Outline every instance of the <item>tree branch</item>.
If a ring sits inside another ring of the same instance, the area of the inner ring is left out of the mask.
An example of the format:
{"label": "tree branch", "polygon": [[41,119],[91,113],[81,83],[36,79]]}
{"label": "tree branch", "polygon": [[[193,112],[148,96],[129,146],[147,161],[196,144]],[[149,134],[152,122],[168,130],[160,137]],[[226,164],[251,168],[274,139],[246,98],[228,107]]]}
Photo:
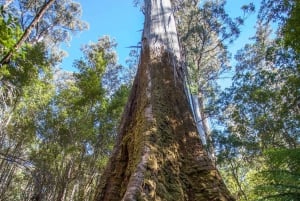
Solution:
{"label": "tree branch", "polygon": [[14,46],[1,60],[0,64],[0,68],[4,65],[9,63],[14,53],[15,52],[19,49],[28,38],[33,29],[42,18],[43,17],[45,13],[49,8],[56,0],[48,0],[50,1],[46,2],[34,18],[30,24],[25,30],[22,36],[19,40]]}

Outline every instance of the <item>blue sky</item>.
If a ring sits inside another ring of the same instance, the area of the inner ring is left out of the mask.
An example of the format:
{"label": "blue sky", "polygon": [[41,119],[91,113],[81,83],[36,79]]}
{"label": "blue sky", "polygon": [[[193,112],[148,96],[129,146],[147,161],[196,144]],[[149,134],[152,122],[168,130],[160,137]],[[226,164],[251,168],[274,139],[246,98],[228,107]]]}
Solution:
{"label": "blue sky", "polygon": [[[64,59],[61,67],[67,70],[75,70],[72,66],[73,61],[80,58],[82,55],[80,49],[81,46],[89,43],[90,42],[96,42],[98,38],[104,35],[108,35],[112,38],[115,39],[118,45],[116,50],[119,58],[119,63],[124,64],[128,56],[130,50],[128,46],[136,45],[140,41],[141,35],[141,30],[143,27],[144,16],[139,10],[140,9],[133,6],[133,0],[77,0],[82,6],[83,13],[82,18],[85,21],[89,23],[89,29],[77,34],[78,35],[73,36],[69,47],[63,47],[63,49],[67,51],[69,56]],[[255,14],[246,21],[244,26],[241,29],[241,35],[237,41],[230,45],[230,49],[233,53],[238,49],[242,48],[243,44],[247,42],[248,38],[256,32],[253,27],[255,22]],[[253,1],[260,2],[259,0],[227,0],[227,7],[228,12],[233,18],[243,14],[240,8],[243,5]]]}
{"label": "blue sky", "polygon": [[77,0],[82,6],[83,14],[82,19],[89,23],[89,29],[77,34],[73,36],[69,47],[63,47],[63,49],[67,51],[69,56],[64,59],[61,67],[67,70],[73,70],[72,65],[74,59],[79,59],[82,55],[80,49],[81,46],[89,43],[90,42],[95,42],[104,35],[108,35],[117,41],[117,52],[119,59],[119,63],[124,64],[128,55],[130,50],[128,46],[136,45],[140,41],[141,33],[140,31],[143,27],[143,16],[139,9],[133,6],[132,0]]}

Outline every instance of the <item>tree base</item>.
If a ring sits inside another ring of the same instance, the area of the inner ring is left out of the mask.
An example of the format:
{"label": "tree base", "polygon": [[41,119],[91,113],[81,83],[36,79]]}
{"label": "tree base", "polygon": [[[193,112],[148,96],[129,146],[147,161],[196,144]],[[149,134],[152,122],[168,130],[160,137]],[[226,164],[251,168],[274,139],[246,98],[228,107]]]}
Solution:
{"label": "tree base", "polygon": [[189,107],[188,101],[184,93],[184,86],[182,82],[174,71],[176,68],[168,52],[163,52],[161,58],[150,58],[149,48],[145,48],[142,54],[141,62],[139,68],[125,112],[121,123],[119,136],[112,156],[99,186],[99,192],[95,200],[100,201],[121,201],[144,200],[169,201],[234,200],[230,195],[219,174],[203,147],[197,132]]}

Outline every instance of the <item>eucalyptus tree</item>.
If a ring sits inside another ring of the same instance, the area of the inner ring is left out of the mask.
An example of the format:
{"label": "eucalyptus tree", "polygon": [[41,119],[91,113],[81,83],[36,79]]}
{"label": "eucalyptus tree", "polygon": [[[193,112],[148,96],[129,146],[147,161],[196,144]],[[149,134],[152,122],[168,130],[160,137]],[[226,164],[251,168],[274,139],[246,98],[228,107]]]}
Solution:
{"label": "eucalyptus tree", "polygon": [[239,26],[243,24],[244,17],[246,19],[248,13],[253,11],[254,8],[252,4],[243,6],[245,16],[233,19],[226,13],[225,9],[226,1],[219,1],[211,0],[201,1],[189,0],[187,1],[176,1],[175,13],[178,24],[178,31],[182,54],[185,58],[185,63],[187,71],[187,77],[189,86],[192,96],[191,100],[194,108],[194,114],[199,132],[211,155],[214,159],[214,151],[209,120],[209,116],[210,110],[209,105],[215,101],[218,90],[218,84],[221,74],[229,69],[229,53],[227,49],[227,44],[232,42],[239,34]]}
{"label": "eucalyptus tree", "polygon": [[168,0],[145,0],[143,7],[145,17],[144,28],[142,36],[142,44],[141,57],[137,73],[125,111],[122,118],[117,139],[112,155],[100,182],[95,200],[101,201],[110,200],[205,200],[211,199],[220,200],[233,200],[226,188],[218,172],[212,163],[202,145],[189,107],[188,98],[185,93],[183,68],[175,20],[173,14],[172,2]]}
{"label": "eucalyptus tree", "polygon": [[[117,86],[108,86],[105,79],[114,80],[115,74],[121,72],[117,70],[113,74],[111,69],[120,68],[116,61],[116,57],[114,49],[115,45],[113,41],[107,37],[98,40],[98,42],[85,45],[82,49],[84,57],[75,61],[74,66],[79,70],[74,74],[62,71],[58,71],[55,75],[55,94],[46,108],[40,111],[36,122],[38,135],[36,137],[36,141],[35,146],[30,149],[30,160],[34,168],[32,172],[28,177],[28,188],[24,195],[28,198],[42,200],[90,200],[94,195],[97,181],[98,181],[111,150],[112,145],[116,135],[115,126],[118,122],[128,94],[128,87],[120,84],[118,80],[114,84]],[[113,87],[114,91],[110,91]]]}
{"label": "eucalyptus tree", "polygon": [[54,92],[49,81],[49,74],[45,74],[44,77],[31,83],[31,85],[23,87],[23,94],[17,103],[11,115],[11,120],[2,131],[0,148],[1,160],[0,165],[1,163],[0,172],[1,178],[0,187],[1,199],[6,200],[21,200],[22,194],[26,191],[25,189],[27,182],[31,177],[31,173],[34,167],[30,158],[30,146],[36,146],[36,134],[37,126],[36,122],[39,116],[39,112],[47,106]]}
{"label": "eucalyptus tree", "polygon": [[[51,52],[51,48],[55,46],[58,47],[59,43],[66,39],[67,34],[71,31],[78,31],[85,27],[85,23],[80,20],[80,5],[69,1],[5,1],[5,4],[1,5],[1,14],[0,18],[1,34],[0,54],[1,60],[0,74],[1,120],[0,125],[1,129],[0,133],[1,142],[0,146],[1,156],[1,198],[13,200],[17,200],[19,195],[10,189],[22,189],[24,183],[22,179],[24,171],[29,174],[32,165],[29,159],[29,147],[35,144],[36,137],[35,132],[38,111],[45,107],[47,100],[45,96],[52,92],[50,82],[53,68],[52,64],[58,61]],[[15,183],[20,183],[21,188],[16,187]],[[11,197],[14,193],[16,197]]]}
{"label": "eucalyptus tree", "polygon": [[14,53],[21,48],[22,45],[26,42],[32,44],[43,42],[47,45],[48,50],[53,49],[52,54],[54,62],[62,58],[61,57],[58,47],[61,42],[67,42],[70,38],[70,32],[74,33],[83,30],[87,28],[87,23],[81,20],[81,5],[71,0],[55,0],[43,1],[21,0],[8,4],[5,9],[6,12],[12,12],[17,19],[23,31],[22,36],[18,39],[13,48],[8,51],[5,56],[1,58],[1,65],[8,63]]}
{"label": "eucalyptus tree", "polygon": [[[35,116],[33,113],[44,104],[44,98],[42,94],[49,94],[44,88],[51,76],[50,67],[47,57],[44,45],[39,43],[33,46],[26,44],[20,51],[14,54],[13,61],[8,65],[2,66],[0,72],[0,94],[1,98],[0,109],[1,113],[0,128],[1,177],[0,188],[1,198],[5,199],[12,183],[19,182],[15,179],[19,176],[19,170],[23,168],[28,169],[28,164],[26,158],[27,154],[25,146],[32,142],[33,136],[28,131],[32,131],[30,127]],[[12,14],[1,11],[1,56],[4,56],[11,49],[22,34],[20,25]],[[41,92],[40,96],[34,96]],[[28,111],[32,112],[30,115]],[[28,94],[35,93],[32,95]]]}
{"label": "eucalyptus tree", "polygon": [[[225,124],[225,131],[217,137],[219,154],[224,161],[220,164],[228,170],[233,170],[231,176],[234,180],[233,184],[236,188],[235,193],[243,200],[256,200],[261,199],[272,200],[282,200],[293,199],[299,195],[297,188],[297,180],[290,179],[291,175],[297,177],[299,170],[293,167],[297,161],[282,160],[282,156],[286,153],[286,158],[291,158],[299,152],[299,108],[298,104],[299,92],[299,54],[296,43],[291,42],[293,38],[288,37],[290,44],[286,42],[285,34],[292,33],[298,29],[288,29],[289,18],[293,17],[293,13],[299,4],[294,1],[263,1],[259,12],[256,35],[252,38],[254,42],[246,46],[236,54],[237,64],[232,86],[226,91],[220,100],[222,106],[219,112],[223,114],[221,119]],[[270,25],[272,20],[279,23],[275,35],[272,39]]]}
{"label": "eucalyptus tree", "polygon": [[[38,72],[43,75],[45,64],[39,64],[36,58],[40,58],[39,54],[44,54],[44,62],[49,62],[53,64],[61,59],[61,51],[50,51],[54,48],[58,48],[59,44],[69,38],[71,32],[76,32],[85,29],[88,25],[80,20],[81,9],[80,4],[69,1],[52,1],[6,1],[1,7],[1,49],[0,53],[1,63],[0,69],[1,95],[3,101],[1,105],[1,111],[6,110],[9,115],[11,111],[21,95],[22,87],[30,84],[30,80],[38,79]],[[48,68],[52,68],[49,63]],[[0,124],[5,125],[5,123]]]}
{"label": "eucalyptus tree", "polygon": [[[49,24],[44,24],[44,29],[49,31],[54,30],[59,31],[59,26],[64,26],[63,29],[73,29],[66,24],[59,24],[59,20],[52,19],[49,10],[55,1],[49,1],[44,4],[35,4],[38,2],[31,2],[31,6],[35,6],[34,10],[26,5],[25,1],[19,2],[7,2],[1,9],[1,73],[0,71],[1,103],[1,180],[0,187],[1,199],[8,200],[20,200],[25,191],[26,181],[30,180],[33,166],[29,157],[30,153],[30,146],[37,146],[35,133],[37,128],[36,121],[38,121],[37,115],[47,104],[47,99],[52,91],[48,81],[51,80],[51,67],[50,62],[54,61],[48,53],[49,47],[46,38],[51,38],[50,34],[54,33],[42,31],[36,27],[42,28],[41,23],[43,20]],[[73,13],[71,15],[73,19],[80,16]],[[62,41],[57,40],[55,45]],[[48,16],[48,19],[44,19]],[[21,178],[28,177],[25,179]]]}
{"label": "eucalyptus tree", "polygon": [[9,63],[11,58],[12,58],[14,52],[20,49],[21,47],[28,38],[30,35],[33,29],[36,25],[41,19],[49,8],[55,1],[56,0],[50,0],[44,4],[27,27],[25,28],[24,32],[13,48],[11,48],[1,60],[0,63],[1,68],[3,66],[1,65],[7,64]]}
{"label": "eucalyptus tree", "polygon": [[[0,22],[1,43],[0,48],[1,46],[0,52],[1,56],[5,54],[7,50],[8,50],[13,47],[13,46],[15,42],[16,38],[20,36],[20,28],[18,24],[14,21],[12,16],[1,11]],[[0,127],[1,137],[5,126],[9,121],[11,117],[11,107],[14,103],[14,99],[16,92],[16,88],[13,86],[9,87],[5,87],[4,88],[5,84],[1,84],[0,93],[1,102],[0,103],[0,115],[1,113]],[[8,74],[8,70],[1,68],[0,73],[0,79],[2,80],[4,76]]]}

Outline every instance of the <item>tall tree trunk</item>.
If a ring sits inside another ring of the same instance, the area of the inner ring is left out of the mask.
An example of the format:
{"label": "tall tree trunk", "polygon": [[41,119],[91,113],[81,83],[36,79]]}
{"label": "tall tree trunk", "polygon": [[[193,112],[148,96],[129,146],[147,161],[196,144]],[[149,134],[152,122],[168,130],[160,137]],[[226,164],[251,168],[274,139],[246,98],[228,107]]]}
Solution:
{"label": "tall tree trunk", "polygon": [[143,38],[143,45],[139,67],[121,123],[118,138],[110,160],[101,180],[95,200],[100,201],[111,201],[156,200],[179,201],[188,200],[192,201],[211,200],[233,200],[225,186],[218,172],[215,168],[204,149],[199,138],[195,124],[191,114],[188,101],[184,92],[184,85],[180,70],[180,61],[181,61],[176,29],[170,0],[145,0],[145,20]]}

